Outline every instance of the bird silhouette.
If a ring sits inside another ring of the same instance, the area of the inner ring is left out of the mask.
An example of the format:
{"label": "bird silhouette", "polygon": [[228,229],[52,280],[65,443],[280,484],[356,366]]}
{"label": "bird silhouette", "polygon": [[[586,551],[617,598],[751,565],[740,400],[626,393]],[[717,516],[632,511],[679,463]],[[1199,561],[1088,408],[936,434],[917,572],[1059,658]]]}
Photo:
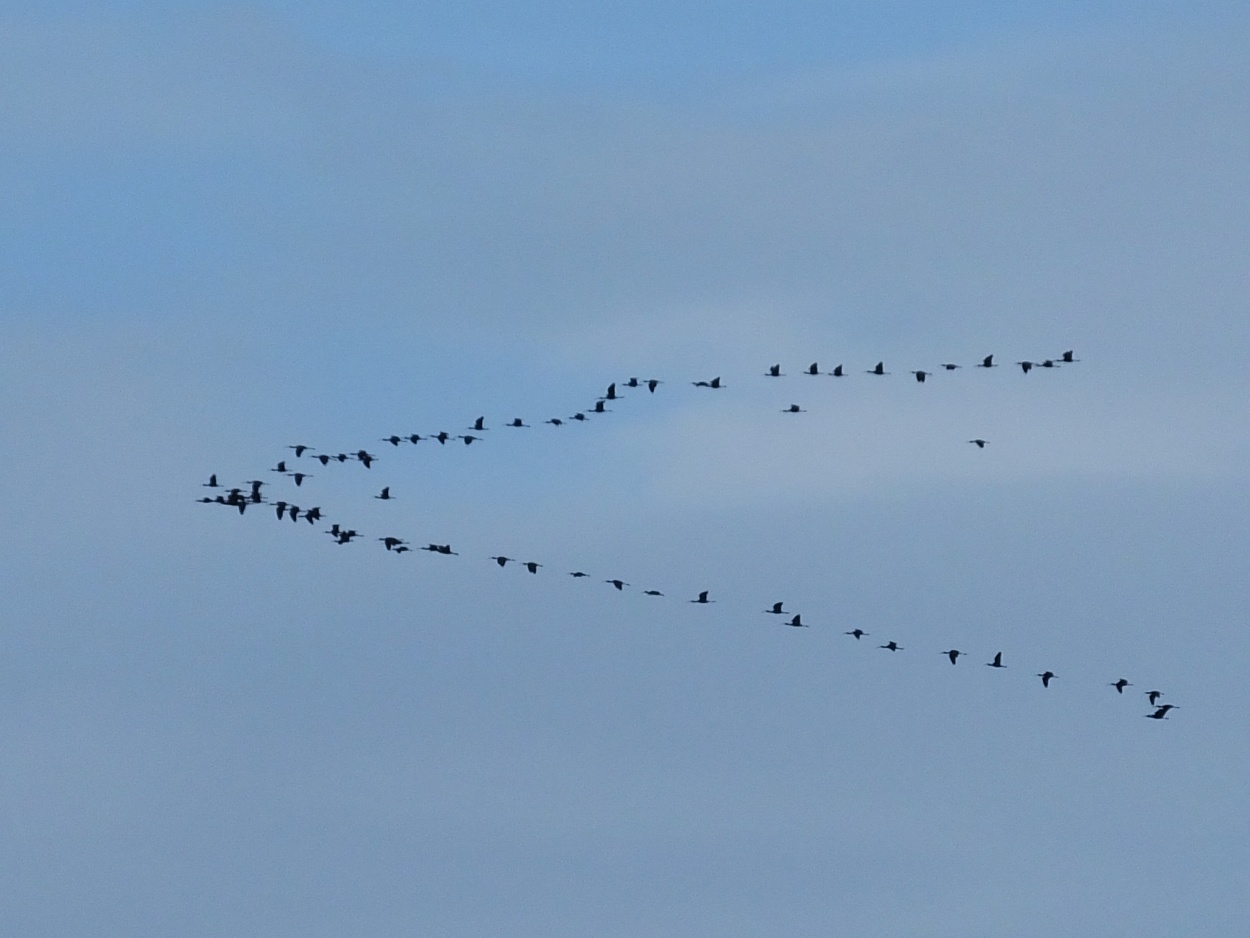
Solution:
{"label": "bird silhouette", "polygon": [[1027,375],[1034,366],[1035,363],[1027,360],[1021,361],[1015,363],[1021,367],[1023,373]]}
{"label": "bird silhouette", "polygon": [[616,383],[611,383],[607,388],[603,400],[615,400],[619,399],[616,392]]}
{"label": "bird silhouette", "polygon": [[1069,350],[1062,353],[1059,360],[1065,363],[1070,363],[1079,362],[1080,360],[1073,358],[1074,353],[1073,350]]}
{"label": "bird silhouette", "polygon": [[885,644],[877,647],[882,649],[889,650],[893,652],[901,650],[904,650],[903,646],[899,646],[893,639]]}
{"label": "bird silhouette", "polygon": [[474,436],[470,434],[462,435],[459,437],[464,443],[467,446],[471,445],[473,442],[483,439],[480,437]]}
{"label": "bird silhouette", "polygon": [[958,364],[952,363],[941,363],[942,368],[948,371],[952,371],[961,368],[962,366]]}
{"label": "bird silhouette", "polygon": [[772,614],[786,614],[783,610],[783,602],[775,602],[771,609],[764,610],[765,613]]}
{"label": "bird silhouette", "polygon": [[970,443],[977,445],[979,449],[984,449],[984,448],[988,441],[984,439],[978,438],[967,441]]}
{"label": "bird silhouette", "polygon": [[990,368],[997,367],[993,360],[994,356],[992,354],[984,357],[977,367],[984,368]]}
{"label": "bird silhouette", "polygon": [[664,595],[663,593],[657,590],[652,589],[648,589],[643,591],[644,595],[655,597],[660,597]]}
{"label": "bird silhouette", "polygon": [[572,571],[569,575],[575,578],[583,578],[589,575],[581,571]]}
{"label": "bird silhouette", "polygon": [[288,447],[294,451],[296,457],[298,458],[302,457],[303,453],[312,448],[302,444],[297,445],[288,445]]}
{"label": "bird silhouette", "polygon": [[921,370],[910,371],[914,375],[918,383],[924,383],[925,381],[932,373]]}
{"label": "bird silhouette", "polygon": [[299,472],[290,472],[285,474],[293,478],[297,487],[301,486],[304,479],[311,477],[310,474]]}
{"label": "bird silhouette", "polygon": [[697,387],[704,387],[714,389],[722,389],[721,379],[719,376],[707,381],[696,381],[691,383]]}
{"label": "bird silhouette", "polygon": [[987,663],[987,666],[998,668],[1003,668],[1006,666],[1002,664],[1002,652],[995,653],[996,654],[991,662]]}
{"label": "bird silhouette", "polygon": [[1159,720],[1160,719],[1165,719],[1168,712],[1172,709],[1177,709],[1178,705],[1166,704],[1158,707],[1154,712],[1144,715],[1148,718]]}
{"label": "bird silhouette", "polygon": [[949,658],[952,665],[956,665],[958,657],[965,653],[955,649],[951,649],[942,653]]}
{"label": "bird silhouette", "polygon": [[451,434],[445,431],[441,431],[432,437],[432,438],[437,440],[441,445],[445,445],[446,441],[452,438]]}
{"label": "bird silhouette", "polygon": [[844,375],[843,365],[839,363],[830,373],[831,376],[839,377],[843,377]]}
{"label": "bird silhouette", "polygon": [[575,420],[581,422],[587,419],[585,413],[579,412],[571,416],[569,419]]}
{"label": "bird silhouette", "polygon": [[508,562],[516,559],[501,555],[500,555],[498,556],[493,556],[489,558],[497,563],[499,567],[504,568]]}
{"label": "bird silhouette", "polygon": [[884,370],[883,362],[879,361],[874,368],[868,370],[866,373],[877,375],[886,375],[890,373]]}
{"label": "bird silhouette", "polygon": [[596,400],[594,407],[592,408],[592,412],[600,414],[610,412],[606,409],[604,399]]}
{"label": "bird silhouette", "polygon": [[820,375],[819,367],[817,362],[813,362],[808,367],[805,372],[808,375],[816,376]]}
{"label": "bird silhouette", "polygon": [[355,454],[356,458],[364,465],[366,469],[370,468],[372,463],[377,457],[362,449]]}
{"label": "bird silhouette", "polygon": [[450,545],[445,544],[441,545],[432,543],[427,546],[419,549],[424,551],[446,555],[458,555],[457,552],[453,551]]}
{"label": "bird silhouette", "polygon": [[806,624],[801,621],[801,615],[795,614],[791,620],[785,623],[787,625],[793,627],[807,627]]}
{"label": "bird silhouette", "polygon": [[381,492],[377,495],[373,496],[375,499],[384,500],[391,500],[391,498],[389,486],[382,488]]}
{"label": "bird silhouette", "polygon": [[1045,368],[1054,368],[1059,367],[1057,363],[1053,360],[1049,359],[1044,359],[1042,362],[1038,363],[1040,367]]}
{"label": "bird silhouette", "polygon": [[285,461],[279,461],[275,467],[269,471],[277,472],[282,474],[286,474],[288,470],[287,470]]}
{"label": "bird silhouette", "polygon": [[563,421],[558,418],[552,418],[543,422],[558,427],[563,425]]}
{"label": "bird silhouette", "polygon": [[202,487],[206,487],[215,488],[219,487],[216,474],[211,474],[208,482],[202,484]]}
{"label": "bird silhouette", "polygon": [[853,637],[859,641],[862,637],[871,634],[857,628],[850,631],[843,633]]}
{"label": "bird silhouette", "polygon": [[1122,694],[1125,687],[1133,685],[1125,679],[1121,678],[1115,682],[1110,683],[1109,686],[1115,687],[1118,693]]}
{"label": "bird silhouette", "polygon": [[516,417],[505,426],[516,428],[520,428],[527,427],[530,425],[523,423],[522,418]]}
{"label": "bird silhouette", "polygon": [[1044,688],[1048,688],[1050,682],[1056,675],[1051,671],[1048,670],[1036,675],[1041,678]]}
{"label": "bird silhouette", "polygon": [[654,393],[658,385],[663,382],[659,380],[655,379],[649,379],[646,383],[650,393]]}
{"label": "bird silhouette", "polygon": [[487,431],[487,429],[484,425],[484,416],[479,416],[474,422],[474,423],[469,429],[479,432]]}
{"label": "bird silhouette", "polygon": [[781,365],[777,364],[770,365],[764,376],[773,377],[778,377],[783,376],[780,370]]}
{"label": "bird silhouette", "polygon": [[610,579],[603,581],[612,585],[619,591],[623,590],[624,587],[630,585],[619,579]]}
{"label": "bird silhouette", "polygon": [[792,404],[780,412],[785,413],[792,413],[790,414],[806,413],[806,410],[802,409],[798,404]]}
{"label": "bird silhouette", "polygon": [[394,434],[386,438],[382,438],[381,442],[387,442],[396,448],[403,441],[403,437]]}
{"label": "bird silhouette", "polygon": [[1145,692],[1151,706],[1156,706],[1159,697],[1163,696],[1162,692],[1155,690]]}
{"label": "bird silhouette", "polygon": [[699,593],[697,598],[688,601],[692,603],[703,604],[707,604],[715,602],[715,601],[708,599],[709,591],[706,590]]}
{"label": "bird silhouette", "polygon": [[532,562],[524,562],[523,566],[527,569],[530,574],[536,574],[539,568],[544,565],[539,563],[530,561]]}
{"label": "bird silhouette", "polygon": [[386,550],[391,551],[396,547],[407,543],[401,538],[390,536],[386,537],[378,538],[378,540],[384,543]]}
{"label": "bird silhouette", "polygon": [[412,433],[406,438],[411,444],[415,445],[419,443],[422,439],[420,435],[416,433]]}
{"label": "bird silhouette", "polygon": [[275,503],[275,509],[276,515],[279,520],[283,520],[287,506],[286,501],[279,501]]}
{"label": "bird silhouette", "polygon": [[324,454],[324,453],[316,456],[315,458],[320,462],[323,467],[328,465],[328,464],[334,457],[329,454]]}

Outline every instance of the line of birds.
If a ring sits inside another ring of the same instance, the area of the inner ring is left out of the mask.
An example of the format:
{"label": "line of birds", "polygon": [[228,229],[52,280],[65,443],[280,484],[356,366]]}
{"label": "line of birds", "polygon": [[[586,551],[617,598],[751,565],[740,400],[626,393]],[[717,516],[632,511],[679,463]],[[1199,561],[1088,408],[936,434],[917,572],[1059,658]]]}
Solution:
{"label": "line of birds", "polygon": [[[235,507],[241,515],[250,507],[262,504],[272,505],[279,520],[287,518],[296,523],[301,517],[312,526],[322,519],[321,507],[305,509],[285,500],[267,500],[260,490],[269,483],[255,478],[240,486],[227,488],[224,494],[198,498],[199,502]],[[309,445],[297,444],[289,447],[297,459],[309,454],[324,464],[354,460],[369,468],[378,457],[363,449],[350,453],[316,453]],[[544,563],[497,554],[487,558],[502,569],[512,563],[536,576]],[[801,614],[785,609],[784,602],[775,602],[763,613],[790,617],[783,623],[790,627],[810,627]],[[345,545],[360,537],[360,532],[335,522],[326,532],[338,545]],[[1153,710],[1145,717],[1161,720],[1178,705],[1158,703],[1162,691],[1145,691]],[[1026,374],[1034,367],[1050,367],[1079,361],[1070,350],[1055,360],[1017,362]],[[377,538],[388,552],[399,555],[414,550],[408,540],[392,535]],[[289,469],[283,459],[271,471],[291,478],[299,488],[311,474]],[[459,556],[450,544],[429,543],[415,549],[434,554]],[[645,387],[652,394],[663,381],[631,378],[623,384],[630,388]],[[613,382],[591,412],[604,412],[603,402],[621,398]],[[382,439],[396,446],[405,441],[416,443],[428,437],[411,434],[403,437],[396,435]],[[454,438],[462,439],[468,445],[481,437],[454,437],[445,431],[427,438],[443,443]],[[707,589],[687,601],[692,604],[707,605],[715,603]],[[620,578],[609,578],[602,581],[620,593],[632,585]],[[966,652],[952,648],[940,653],[954,666]],[[1036,674],[1046,689],[1058,675],[1048,669]],[[725,386],[718,377],[707,381],[690,382],[695,386],[717,389]],[[1126,687],[1134,686],[1126,679],[1121,678],[1108,684],[1122,695]],[[895,653],[906,649],[891,639],[877,648]],[[996,669],[1006,669],[1000,650],[986,665]],[[469,429],[477,433],[487,432],[484,417],[478,417]],[[393,500],[390,486],[385,486],[373,498],[384,501]],[[858,640],[871,634],[858,627],[843,633]],[[667,595],[658,589],[641,589],[642,595],[659,598]],[[212,489],[223,488],[214,473],[203,486]],[[996,368],[992,355],[982,359],[975,367]],[[529,427],[521,418],[515,418],[504,425],[515,428]],[[779,365],[773,365],[765,374],[770,377],[783,377]],[[813,363],[803,372],[812,376],[820,374],[817,363]],[[868,374],[889,375],[880,362]],[[931,372],[913,371],[918,382],[924,382]],[[581,569],[568,574],[579,579],[591,576]],[[845,373],[840,365],[828,374],[839,378]],[[962,366],[943,362],[942,369],[952,371]],[[987,440],[975,439],[968,441],[983,449]],[[559,426],[563,423],[558,417],[544,422]],[[796,404],[785,412],[802,412]],[[586,419],[582,412],[569,419]]]}

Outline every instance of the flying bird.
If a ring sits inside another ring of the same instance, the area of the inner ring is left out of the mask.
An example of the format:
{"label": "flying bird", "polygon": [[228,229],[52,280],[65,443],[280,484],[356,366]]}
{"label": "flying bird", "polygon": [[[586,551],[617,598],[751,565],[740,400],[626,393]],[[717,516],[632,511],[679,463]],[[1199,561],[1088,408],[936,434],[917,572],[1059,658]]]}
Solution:
{"label": "flying bird", "polygon": [[791,620],[785,623],[787,625],[793,627],[807,627],[806,624],[801,621],[801,616],[796,613]]}
{"label": "flying bird", "polygon": [[611,383],[607,388],[603,400],[615,400],[619,399],[616,393],[616,383]]}
{"label": "flying bird", "polygon": [[516,558],[511,558],[501,555],[497,556],[492,556],[489,558],[497,563],[499,567],[503,568],[509,562],[514,560]]}
{"label": "flying bird", "polygon": [[406,544],[404,540],[400,538],[391,536],[379,538],[377,539],[385,544],[386,550],[390,551],[399,546]]}
{"label": "flying bird", "polygon": [[552,418],[543,422],[558,427],[563,425],[563,421],[558,418]]}
{"label": "flying bird", "polygon": [[516,417],[505,426],[517,428],[528,427],[529,425],[523,423],[522,418]]}
{"label": "flying bird", "polygon": [[884,370],[883,362],[879,361],[874,368],[868,370],[866,373],[878,375],[877,376],[890,374]]}
{"label": "flying bird", "polygon": [[948,657],[952,665],[955,665],[959,656],[963,655],[964,653],[956,649],[952,649],[942,653]]}
{"label": "flying bird", "polygon": [[382,438],[381,441],[390,443],[392,446],[397,447],[403,441],[403,437],[394,434],[386,438]]}
{"label": "flying bird", "polygon": [[606,409],[605,404],[603,399],[601,399],[596,401],[594,407],[592,408],[592,412],[600,414],[610,412]]}
{"label": "flying bird", "polygon": [[1115,682],[1110,683],[1109,686],[1115,687],[1118,693],[1122,694],[1125,687],[1133,685],[1125,679],[1121,678]]}
{"label": "flying bird", "polygon": [[786,614],[783,610],[783,602],[775,602],[771,609],[764,610],[765,613],[772,614]]}
{"label": "flying bird", "polygon": [[1166,704],[1158,707],[1154,712],[1144,715],[1148,718],[1159,720],[1160,719],[1165,719],[1169,710],[1179,708],[1175,705],[1170,704]]}
{"label": "flying bird", "polygon": [[1023,373],[1027,375],[1034,366],[1035,363],[1027,360],[1021,361],[1015,363],[1021,367]]}
{"label": "flying bird", "polygon": [[618,579],[610,579],[603,581],[612,585],[619,591],[623,590],[624,587],[631,585]]}
{"label": "flying bird", "polygon": [[219,487],[216,474],[211,474],[208,482],[202,484],[202,487],[207,487],[214,488]]}
{"label": "flying bird", "polygon": [[903,646],[899,646],[893,639],[887,643],[878,647],[882,649],[894,651],[904,650]]}
{"label": "flying bird", "polygon": [[839,377],[843,377],[844,375],[843,365],[839,363],[830,373],[831,376]]}
{"label": "flying bird", "polygon": [[708,599],[709,591],[706,590],[699,593],[696,599],[688,600],[692,603],[703,604],[708,604],[716,601]]}
{"label": "flying bird", "polygon": [[649,379],[646,383],[650,393],[654,393],[658,385],[663,382],[659,380],[655,379]]}
{"label": "flying bird", "polygon": [[568,575],[578,578],[583,578],[589,575],[581,571],[573,571]]}
{"label": "flying bird", "polygon": [[780,364],[774,364],[768,368],[764,376],[773,377],[778,377],[783,376],[780,370]]}
{"label": "flying bird", "polygon": [[1145,692],[1145,695],[1148,697],[1149,703],[1152,707],[1157,705],[1157,701],[1159,697],[1163,696],[1162,692],[1155,690]]}
{"label": "flying bird", "polygon": [[536,574],[539,568],[544,565],[536,562],[524,562],[523,565],[531,574]]}
{"label": "flying bird", "polygon": [[290,472],[285,475],[287,475],[293,478],[297,487],[301,486],[304,479],[312,476],[309,474],[298,472]]}
{"label": "flying bird", "polygon": [[802,409],[798,404],[792,404],[787,408],[784,409],[780,412],[795,414],[802,413],[806,413],[806,410]]}
{"label": "flying bird", "polygon": [[961,368],[962,366],[958,364],[952,363],[941,363],[942,368],[948,371],[952,371]]}
{"label": "flying bird", "polygon": [[979,449],[984,449],[984,448],[988,441],[984,439],[978,438],[967,441],[970,443],[977,445]]}
{"label": "flying bird", "polygon": [[713,389],[722,389],[721,379],[719,376],[707,381],[700,381],[692,382],[693,385],[697,387],[705,387]]}
{"label": "flying bird", "polygon": [[843,633],[853,637],[857,640],[861,639],[864,636],[869,634],[861,629],[857,628],[850,631]]}
{"label": "flying bird", "polygon": [[1006,666],[1002,664],[1002,652],[995,653],[996,654],[991,662],[987,663],[987,666],[998,668],[1003,668]]}
{"label": "flying bird", "polygon": [[1070,350],[1063,352],[1059,359],[1064,363],[1072,363],[1081,361],[1073,357],[1074,353],[1073,350]]}
{"label": "flying bird", "polygon": [[918,383],[924,383],[928,376],[930,376],[932,373],[921,370],[910,371],[914,375]]}
{"label": "flying bird", "polygon": [[648,589],[643,591],[644,595],[658,597],[665,595],[663,593],[657,590],[652,589]]}
{"label": "flying bird", "polygon": [[984,368],[990,368],[997,367],[993,360],[994,356],[992,354],[984,357],[977,367]]}
{"label": "flying bird", "polygon": [[437,440],[441,445],[445,445],[448,439],[452,438],[448,432],[444,431],[440,431],[439,433],[435,434],[432,438]]}
{"label": "flying bird", "polygon": [[484,416],[479,416],[474,422],[474,423],[469,429],[479,432],[482,432],[488,429],[484,425]]}
{"label": "flying bird", "polygon": [[362,449],[355,454],[356,458],[364,465],[366,469],[370,468],[372,461],[376,460],[376,456]]}
{"label": "flying bird", "polygon": [[480,437],[474,436],[470,434],[459,436],[466,446],[470,446],[473,442],[483,439]]}
{"label": "flying bird", "polygon": [[1051,671],[1048,670],[1036,675],[1041,678],[1044,688],[1048,688],[1050,682],[1056,675]]}
{"label": "flying bird", "polygon": [[575,420],[581,422],[587,419],[585,413],[579,412],[571,416],[569,419]]}
{"label": "flying bird", "polygon": [[303,453],[312,448],[306,445],[300,444],[298,445],[288,445],[288,447],[294,451],[297,458],[302,457]]}
{"label": "flying bird", "polygon": [[816,376],[820,375],[819,367],[817,362],[813,362],[808,367],[805,372],[808,375]]}
{"label": "flying bird", "polygon": [[391,500],[391,498],[389,486],[382,488],[380,494],[374,496],[375,499],[384,500]]}

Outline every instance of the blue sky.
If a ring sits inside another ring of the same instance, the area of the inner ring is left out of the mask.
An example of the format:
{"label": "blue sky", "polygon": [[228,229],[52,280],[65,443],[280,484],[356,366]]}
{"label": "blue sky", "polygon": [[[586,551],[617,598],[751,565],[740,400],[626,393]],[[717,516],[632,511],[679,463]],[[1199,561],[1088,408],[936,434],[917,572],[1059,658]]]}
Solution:
{"label": "blue sky", "polygon": [[[867,935],[1240,934],[1250,919],[1245,791],[1246,425],[1247,15],[1233,4],[455,5],[17,3],[0,18],[0,318],[0,396],[4,617],[0,624],[0,931],[27,934]],[[231,482],[254,479],[367,535],[340,548],[309,526],[195,504],[209,472]],[[295,443],[381,453],[375,467],[312,465],[302,488],[268,470]],[[917,384],[908,370],[1054,356],[1073,347],[1082,362],[1046,373],[967,368]],[[632,375],[664,379],[655,395],[633,392],[584,426],[549,427]],[[390,447],[389,433],[463,432],[480,413],[492,428],[478,445]],[[387,555],[375,536],[454,544],[461,556]],[[1146,688],[1181,706],[1166,722],[1144,721]],[[812,627],[787,630],[761,611],[779,599]],[[489,562],[499,553],[545,563],[537,577]],[[797,374],[810,361],[847,365],[843,380]],[[719,373],[722,392],[689,386]]]}

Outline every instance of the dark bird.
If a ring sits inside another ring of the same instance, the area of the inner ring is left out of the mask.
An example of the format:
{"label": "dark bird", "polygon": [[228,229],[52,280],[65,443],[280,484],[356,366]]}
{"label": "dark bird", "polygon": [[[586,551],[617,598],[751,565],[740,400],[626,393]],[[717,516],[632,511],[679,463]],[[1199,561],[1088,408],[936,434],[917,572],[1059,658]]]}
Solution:
{"label": "dark bird", "polygon": [[1044,688],[1048,688],[1050,682],[1056,675],[1051,671],[1048,670],[1036,675],[1041,678]]}
{"label": "dark bird", "polygon": [[578,578],[583,578],[589,575],[581,571],[573,571],[568,575]]}
{"label": "dark bird", "polygon": [[764,376],[775,377],[783,376],[780,370],[780,364],[774,364],[768,368]]}
{"label": "dark bird", "polygon": [[625,386],[631,388],[638,388],[640,385],[639,379],[636,377],[631,377],[625,382]]}
{"label": "dark bird", "polygon": [[275,503],[275,509],[277,517],[279,520],[283,519],[288,504],[284,501],[279,501]]}
{"label": "dark bird", "polygon": [[327,466],[329,462],[333,457],[328,454],[320,454],[315,457],[320,461],[323,466]]}
{"label": "dark bird", "polygon": [[297,506],[291,505],[288,509],[288,514],[292,522],[297,522],[301,509]]}
{"label": "dark bird", "polygon": [[652,589],[648,589],[643,591],[644,595],[658,597],[665,595],[663,593],[657,590]]}
{"label": "dark bird", "polygon": [[810,364],[805,373],[809,375],[816,376],[820,375],[817,361]]}
{"label": "dark bird", "polygon": [[571,416],[569,419],[575,420],[581,422],[587,419],[585,413],[579,412]]}
{"label": "dark bird", "polygon": [[662,383],[662,381],[655,379],[649,379],[646,383],[650,393],[654,393],[658,384]]}
{"label": "dark bird", "polygon": [[1163,696],[1162,692],[1155,690],[1145,692],[1145,695],[1148,697],[1149,703],[1152,707],[1157,705],[1157,701],[1159,697]]}
{"label": "dark bird", "polygon": [[987,368],[997,367],[993,360],[994,356],[992,354],[984,357],[980,364],[976,367]]}
{"label": "dark bird", "polygon": [[903,646],[899,646],[893,639],[886,644],[878,647],[893,652],[903,650]]}
{"label": "dark bird", "polygon": [[410,550],[410,548],[406,545],[400,545],[394,548],[394,553],[401,554]]}
{"label": "dark bird", "polygon": [[801,615],[795,614],[792,619],[785,624],[792,627],[807,627],[801,620]]}
{"label": "dark bird", "polygon": [[884,370],[883,362],[879,361],[875,367],[867,371],[866,373],[880,375],[890,374]]}
{"label": "dark bird", "polygon": [[843,633],[847,635],[852,636],[857,640],[861,639],[864,636],[869,634],[861,629],[857,628],[852,630],[845,633]]}
{"label": "dark bird", "polygon": [[516,558],[511,558],[501,555],[497,556],[493,556],[489,558],[497,563],[499,567],[503,568],[509,562],[514,560]]}
{"label": "dark bird", "polygon": [[391,536],[379,538],[377,539],[385,544],[386,550],[390,551],[397,547],[406,543],[403,539]]}
{"label": "dark bird", "polygon": [[1059,366],[1053,360],[1049,359],[1044,359],[1039,365],[1040,367],[1045,368],[1054,368]]}
{"label": "dark bird", "polygon": [[247,483],[251,486],[251,498],[254,503],[258,503],[262,501],[262,498],[260,490],[265,483],[260,480],[251,480]]}
{"label": "dark bird", "polygon": [[1178,708],[1176,705],[1166,704],[1158,707],[1153,713],[1147,714],[1145,716],[1152,719],[1165,719],[1169,710]]}
{"label": "dark bird", "polygon": [[301,486],[304,479],[311,477],[311,475],[309,474],[298,472],[291,472],[286,474],[293,478],[297,487]]}
{"label": "dark bird", "polygon": [[334,457],[341,463],[345,463],[350,457],[345,453],[339,453]]}
{"label": "dark bird", "polygon": [[592,411],[595,413],[603,413],[610,412],[605,407],[603,398],[596,401]]}
{"label": "dark bird", "polygon": [[917,382],[924,383],[927,378],[931,373],[921,370],[910,371],[915,377]]}
{"label": "dark bird", "polygon": [[775,602],[771,609],[764,610],[765,613],[783,615],[781,614],[786,614],[783,610],[783,602]]}
{"label": "dark bird", "polygon": [[1122,694],[1125,687],[1133,685],[1125,679],[1121,678],[1115,682],[1110,683],[1109,686],[1115,687],[1118,693]]}
{"label": "dark bird", "polygon": [[450,434],[445,431],[440,431],[439,433],[434,435],[433,438],[437,440],[441,445],[445,445],[448,439],[452,438]]}
{"label": "dark bird", "polygon": [[616,383],[611,383],[607,388],[603,400],[615,400],[619,399],[616,393]]}
{"label": "dark bird", "polygon": [[995,653],[996,654],[991,662],[987,663],[987,666],[998,668],[1003,668],[1006,666],[1002,664],[1002,652]]}
{"label": "dark bird", "polygon": [[952,665],[956,665],[958,657],[965,653],[956,649],[952,649],[942,653],[949,658]]}
{"label": "dark bird", "polygon": [[1021,367],[1024,374],[1028,374],[1030,370],[1034,367],[1034,363],[1030,361],[1026,360],[1017,362],[1015,363]]}
{"label": "dark bird", "polygon": [[517,417],[505,425],[509,427],[519,428],[528,427],[529,425],[523,423],[521,418]]}
{"label": "dark bird", "polygon": [[603,582],[613,585],[620,592],[624,587],[630,585],[618,579],[608,579]]}
{"label": "dark bird", "polygon": [[216,474],[211,474],[208,482],[202,484],[202,487],[209,487],[214,488],[219,487]]}
{"label": "dark bird", "polygon": [[270,470],[276,472],[284,474],[288,471],[286,467],[285,461],[279,461],[275,467]]}
{"label": "dark bird", "polygon": [[837,365],[830,374],[832,376],[839,377],[843,377],[844,375],[843,364]]}
{"label": "dark bird", "polygon": [[288,447],[294,451],[296,457],[298,458],[302,457],[303,453],[309,450],[311,447],[301,444],[299,445],[288,445]]}
{"label": "dark bird", "polygon": [[968,442],[976,445],[983,450],[988,441],[984,439],[977,438],[968,441]]}
{"label": "dark bird", "polygon": [[349,544],[352,538],[359,536],[358,532],[353,529],[346,530],[341,530],[338,535],[338,544]]}
{"label": "dark bird", "polygon": [[539,568],[544,565],[536,562],[524,562],[523,566],[532,574],[536,574]]}
{"label": "dark bird", "polygon": [[697,598],[688,601],[692,603],[703,604],[708,604],[714,602],[708,598],[709,592],[705,590],[699,593]]}
{"label": "dark bird", "polygon": [[693,385],[697,387],[705,387],[713,389],[720,389],[722,386],[720,377],[719,376],[707,381],[700,381],[692,382]]}
{"label": "dark bird", "polygon": [[552,418],[543,422],[553,425],[558,427],[563,425],[563,421],[558,418]]}
{"label": "dark bird", "polygon": [[318,505],[317,507],[305,511],[305,519],[309,524],[313,524],[321,519],[321,511]]}
{"label": "dark bird", "polygon": [[1070,350],[1063,352],[1059,359],[1064,363],[1072,363],[1081,361],[1073,357],[1074,353],[1073,350]]}
{"label": "dark bird", "polygon": [[384,500],[391,500],[389,486],[385,486],[381,491],[380,494],[374,496],[375,499]]}
{"label": "dark bird", "polygon": [[483,438],[475,436],[470,434],[459,436],[466,446],[472,445],[472,443]]}
{"label": "dark bird", "polygon": [[423,438],[417,433],[413,433],[408,436],[407,439],[411,444],[415,445],[419,443]]}
{"label": "dark bird", "polygon": [[942,368],[948,371],[952,371],[961,368],[962,366],[958,364],[950,363],[941,363]]}
{"label": "dark bird", "polygon": [[484,416],[479,416],[474,422],[473,426],[469,429],[480,432],[487,430],[484,425]]}
{"label": "dark bird", "polygon": [[403,441],[403,437],[394,434],[386,438],[382,438],[382,442],[388,442],[396,448]]}
{"label": "dark bird", "polygon": [[426,551],[438,553],[446,555],[458,555],[457,552],[453,551],[450,545],[441,545],[432,543],[427,546],[419,549]]}
{"label": "dark bird", "polygon": [[371,464],[377,457],[362,449],[355,454],[356,458],[364,465],[366,469],[370,468]]}
{"label": "dark bird", "polygon": [[782,413],[792,413],[790,414],[806,413],[806,410],[802,409],[798,404],[791,404],[787,409],[783,409]]}

